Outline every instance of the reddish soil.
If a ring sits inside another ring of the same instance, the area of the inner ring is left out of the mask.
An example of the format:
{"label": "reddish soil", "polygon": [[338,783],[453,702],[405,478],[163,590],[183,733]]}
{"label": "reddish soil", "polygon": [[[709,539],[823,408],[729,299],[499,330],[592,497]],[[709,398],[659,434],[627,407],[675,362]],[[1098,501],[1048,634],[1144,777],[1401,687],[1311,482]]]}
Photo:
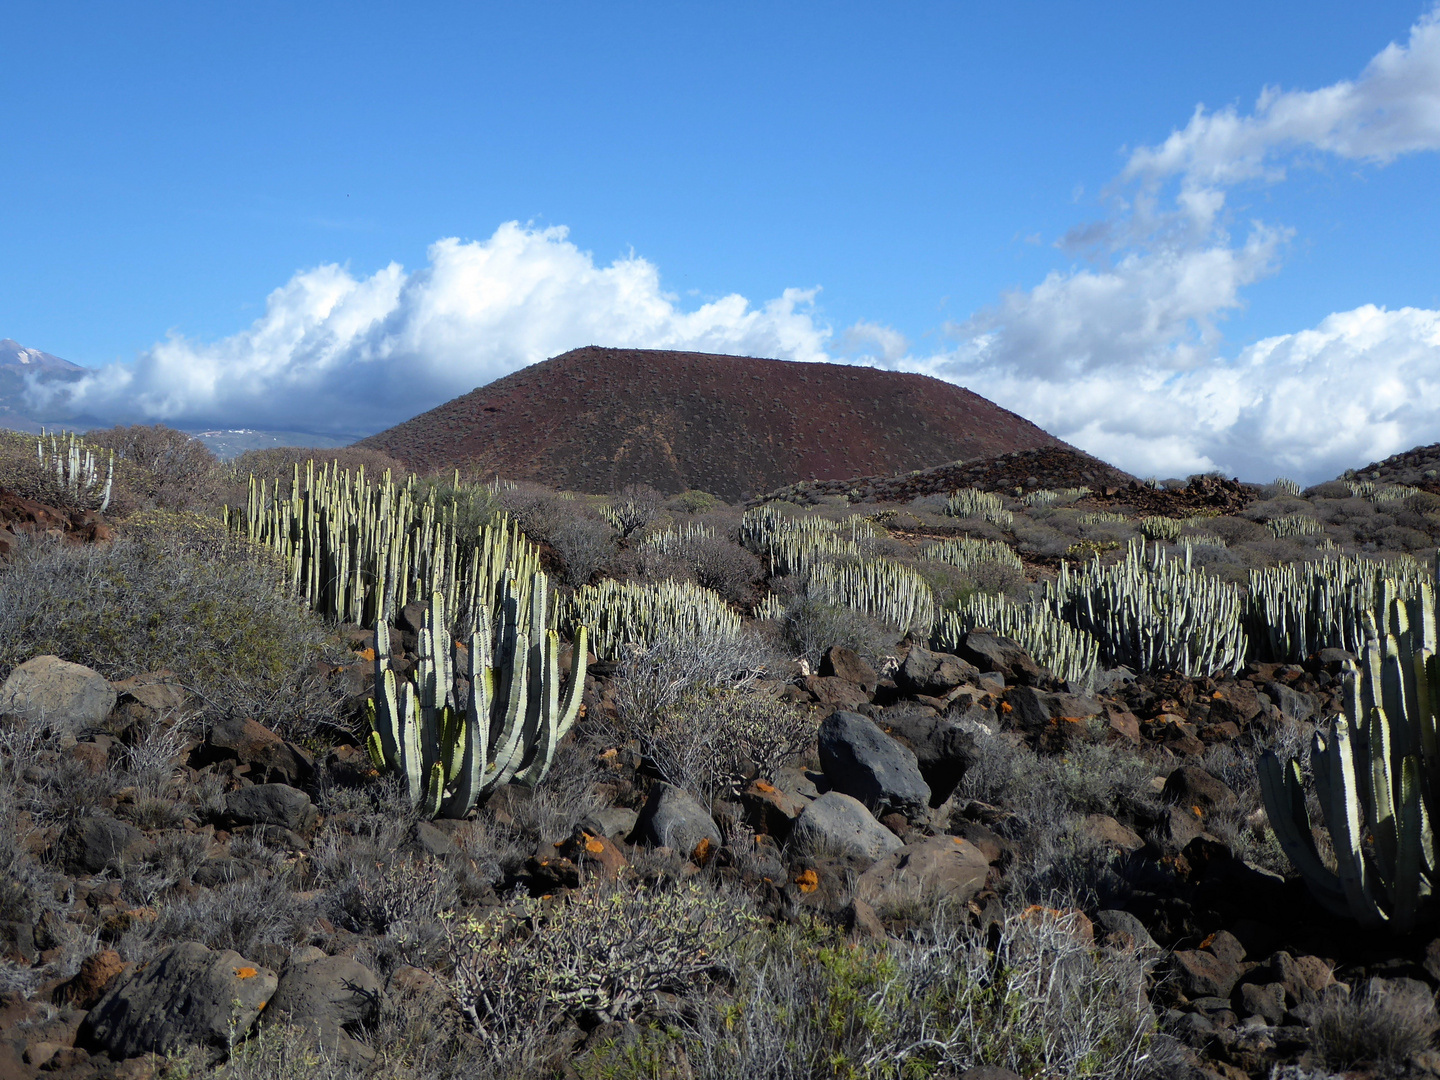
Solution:
{"label": "reddish soil", "polygon": [[699,488],[731,502],[802,480],[905,473],[940,462],[989,457],[1019,449],[1069,447],[1037,426],[967,390],[929,377],[856,367],[694,353],[586,347],[535,364],[356,444],[385,452],[422,472],[458,468],[583,492],[609,493],[631,483],[647,483],[666,493]]}
{"label": "reddish soil", "polygon": [[107,540],[111,535],[110,529],[95,512],[59,509],[25,498],[9,488],[0,487],[0,557],[8,555],[18,535],[55,534],[77,542],[93,542]]}

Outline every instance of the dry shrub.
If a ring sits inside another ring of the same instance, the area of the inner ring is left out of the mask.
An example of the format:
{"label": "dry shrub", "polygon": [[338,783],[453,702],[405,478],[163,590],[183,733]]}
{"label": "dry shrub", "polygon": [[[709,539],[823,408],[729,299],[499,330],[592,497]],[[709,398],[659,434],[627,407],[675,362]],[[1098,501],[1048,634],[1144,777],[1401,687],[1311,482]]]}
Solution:
{"label": "dry shrub", "polygon": [[1363,1063],[1374,1063],[1394,1069],[1405,1064],[1412,1055],[1430,1047],[1440,1026],[1433,995],[1423,984],[1410,981],[1373,979],[1363,990],[1328,994],[1313,1014],[1309,1035],[1313,1047],[1326,1064],[1334,1068],[1346,1069]]}
{"label": "dry shrub", "polygon": [[783,618],[783,634],[786,645],[814,667],[818,667],[822,654],[833,645],[851,649],[872,665],[880,664],[882,656],[896,645],[896,635],[877,622],[854,610],[809,598],[801,598],[791,604]]}
{"label": "dry shrub", "polygon": [[[1036,909],[1005,919],[996,949],[940,911],[904,940],[854,942],[814,924],[779,926],[769,933],[751,933],[737,943],[740,983],[722,1005],[644,1032],[640,1050],[659,1051],[669,1042],[684,1052],[692,1075],[705,1080],[851,1078],[954,1076],[981,1064],[1008,1068],[1027,1076],[1101,1076],[1123,1080],[1140,1075],[1155,1022],[1145,998],[1142,965],[1135,955],[1095,949],[1080,931],[1077,916]],[[582,1077],[676,1075],[672,1072],[626,1071],[625,1064],[638,1058],[635,1048],[603,1044],[575,1062]]]}
{"label": "dry shrub", "polygon": [[317,472],[324,464],[338,462],[339,468],[353,474],[363,467],[367,476],[378,481],[387,469],[398,482],[411,472],[403,463],[378,450],[357,447],[323,448],[289,447],[275,447],[245,451],[230,462],[231,471],[244,483],[250,475],[269,481],[291,481],[297,463],[303,477],[308,462],[314,460]]}
{"label": "dry shrub", "polygon": [[697,884],[671,887],[622,884],[611,886],[597,880],[588,887],[553,902],[530,900],[483,921],[474,917],[446,924],[456,992],[462,1010],[497,1053],[506,1052],[514,1040],[535,1037],[571,1016],[603,1021],[626,1020],[654,1011],[663,996],[700,994],[718,979],[728,983],[736,979],[726,962],[731,945],[755,923],[754,917],[734,902],[707,893]]}
{"label": "dry shrub", "polygon": [[124,477],[130,499],[136,507],[178,510],[213,507],[222,482],[218,460],[205,444],[185,433],[160,424],[120,426],[87,432],[85,438],[88,445],[113,449],[117,458],[132,467]]}
{"label": "dry shrub", "polygon": [[0,677],[34,655],[50,654],[91,667],[112,680],[167,668],[200,697],[210,716],[245,715],[298,740],[309,735],[316,724],[333,720],[335,705],[314,668],[327,649],[324,623],[290,598],[266,553],[238,543],[223,557],[173,540],[118,540],[110,545],[69,546],[46,540],[20,546],[0,579]]}
{"label": "dry shrub", "polygon": [[607,519],[621,536],[627,538],[640,533],[653,522],[664,500],[661,494],[650,486],[633,484],[625,487],[613,500],[610,506],[603,511]]}
{"label": "dry shrub", "polygon": [[573,496],[561,494],[539,485],[526,482],[520,482],[498,492],[496,496],[499,507],[515,521],[530,539],[540,543],[549,543],[553,534],[566,522],[575,517],[578,511],[577,503]]}
{"label": "dry shrub", "polygon": [[577,588],[590,582],[595,575],[606,563],[614,551],[611,528],[602,521],[578,514],[565,520],[551,531],[549,537],[550,546],[563,563],[562,579],[567,586]]}

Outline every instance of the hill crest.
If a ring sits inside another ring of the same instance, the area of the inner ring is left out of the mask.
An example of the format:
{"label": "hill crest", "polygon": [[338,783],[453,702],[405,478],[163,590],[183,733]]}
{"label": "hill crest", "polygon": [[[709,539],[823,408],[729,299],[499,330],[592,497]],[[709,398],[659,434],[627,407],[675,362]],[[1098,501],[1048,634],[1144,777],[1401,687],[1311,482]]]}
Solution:
{"label": "hill crest", "polygon": [[992,456],[1016,450],[1069,446],[1030,422],[961,387],[925,376],[860,367],[709,354],[590,346],[524,368],[356,444],[382,451],[420,470],[463,468],[584,492],[609,493],[631,483],[646,483],[668,493],[701,488],[732,502],[799,481],[902,473],[942,462]]}

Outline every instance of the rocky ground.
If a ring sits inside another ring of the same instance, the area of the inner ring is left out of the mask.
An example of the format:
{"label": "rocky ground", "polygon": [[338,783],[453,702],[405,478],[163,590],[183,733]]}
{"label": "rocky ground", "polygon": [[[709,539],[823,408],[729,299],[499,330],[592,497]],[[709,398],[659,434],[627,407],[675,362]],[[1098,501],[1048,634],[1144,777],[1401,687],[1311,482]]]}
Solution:
{"label": "rocky ground", "polygon": [[[706,806],[650,774],[633,748],[579,739],[570,776],[554,792],[501,789],[472,821],[417,821],[399,812],[387,834],[370,811],[385,784],[350,739],[314,756],[252,721],[230,721],[185,738],[194,701],[161,672],[116,682],[50,656],[20,666],[0,691],[12,792],[9,877],[0,932],[7,988],[0,1000],[0,1076],[93,1077],[168,1076],[165,1056],[224,1046],[260,1019],[310,1025],[335,1057],[363,1066],[406,1009],[462,1032],[445,964],[397,946],[394,892],[444,877],[455,911],[485,913],[527,896],[561,896],[595,878],[706,879],[743,891],[763,918],[781,923],[815,917],[859,939],[904,935],[918,896],[945,897],[980,936],[1039,881],[1032,823],[1000,797],[997,762],[1038,769],[1073,760],[1103,774],[1075,781],[1099,796],[1057,825],[1052,840],[1088,865],[1091,906],[1068,913],[1073,931],[1098,950],[1141,956],[1171,1075],[1241,1077],[1316,1060],[1316,1027],[1355,991],[1428,1003],[1440,978],[1440,938],[1372,939],[1326,917],[1261,847],[1253,748],[1302,737],[1309,719],[1336,709],[1338,651],[1301,666],[1254,665],[1234,679],[1137,678],[1111,671],[1094,690],[1056,683],[1012,642],[976,631],[952,657],[914,645],[881,673],[845,649],[830,649],[818,671],[759,688],[810,712],[816,735],[794,763]],[[369,633],[349,628],[356,660],[329,673],[353,704],[365,693]],[[591,719],[614,710],[614,681],[602,665],[586,686]],[[609,1026],[575,1030],[554,1061],[572,1058]],[[1440,1075],[1440,1057],[1421,1051],[1403,1063],[1409,1076]],[[347,878],[334,865],[356,856],[379,864]]]}

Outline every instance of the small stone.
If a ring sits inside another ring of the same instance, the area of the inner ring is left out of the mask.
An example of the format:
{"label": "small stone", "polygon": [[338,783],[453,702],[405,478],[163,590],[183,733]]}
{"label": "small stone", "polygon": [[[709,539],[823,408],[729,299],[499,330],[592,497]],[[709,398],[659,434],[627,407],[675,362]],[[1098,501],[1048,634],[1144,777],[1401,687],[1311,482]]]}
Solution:
{"label": "small stone", "polygon": [[695,799],[680,788],[660,782],[653,789],[637,821],[634,834],[637,841],[655,847],[670,847],[689,859],[704,840],[708,842],[710,849],[717,849],[723,844],[723,838],[713,819]]}
{"label": "small stone", "polygon": [[230,793],[226,798],[226,815],[232,825],[276,825],[307,837],[318,823],[319,813],[305,792],[285,784],[260,784]]}

